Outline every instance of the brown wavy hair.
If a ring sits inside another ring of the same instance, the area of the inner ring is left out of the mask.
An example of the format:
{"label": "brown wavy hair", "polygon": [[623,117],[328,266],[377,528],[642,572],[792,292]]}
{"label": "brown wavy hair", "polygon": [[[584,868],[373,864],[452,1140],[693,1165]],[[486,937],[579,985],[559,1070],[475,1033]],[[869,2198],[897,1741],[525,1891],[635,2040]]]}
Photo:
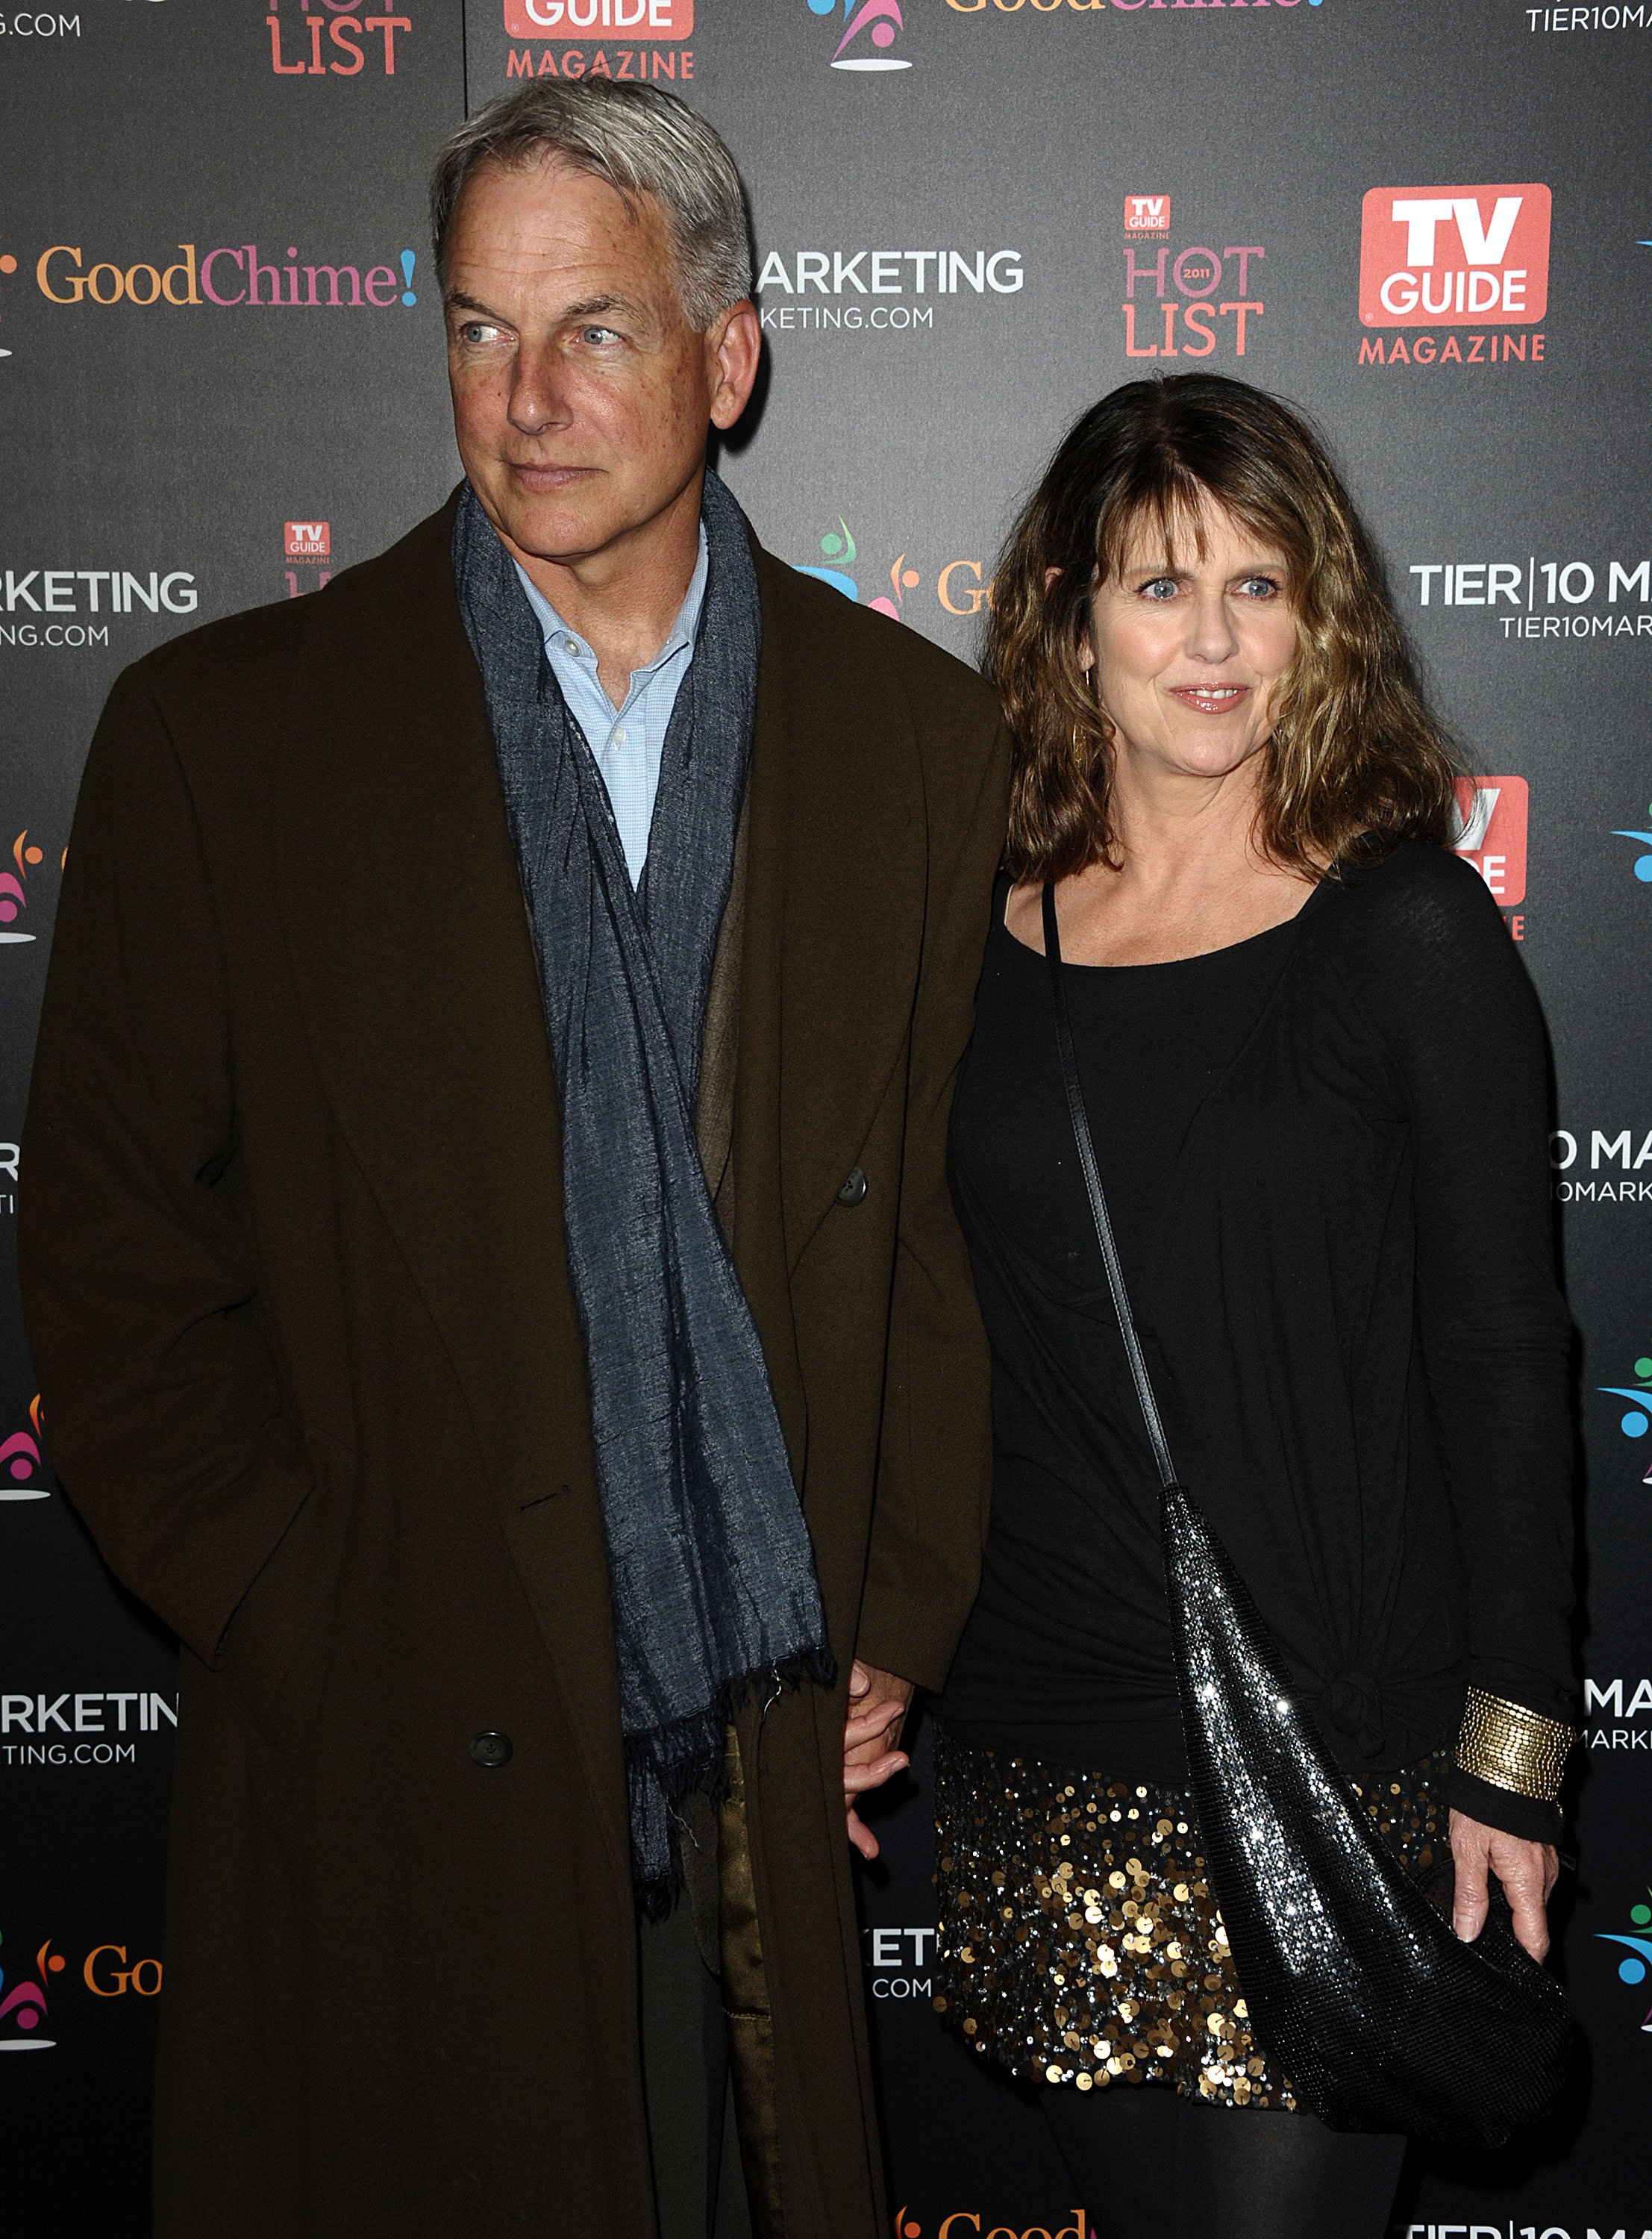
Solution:
{"label": "brown wavy hair", "polygon": [[1458,757],[1426,701],[1376,552],[1322,443],[1298,414],[1256,387],[1217,375],[1191,374],[1130,382],[1101,399],[1069,431],[1009,537],[992,588],[985,667],[1002,701],[1016,746],[1006,866],[1018,880],[1058,879],[1117,855],[1110,813],[1111,728],[1080,660],[1095,588],[1122,569],[1133,539],[1144,528],[1163,532],[1167,555],[1184,539],[1203,548],[1198,508],[1207,496],[1285,557],[1298,651],[1281,682],[1259,789],[1256,842],[1270,859],[1317,879],[1338,863],[1378,860],[1405,836],[1450,845]]}

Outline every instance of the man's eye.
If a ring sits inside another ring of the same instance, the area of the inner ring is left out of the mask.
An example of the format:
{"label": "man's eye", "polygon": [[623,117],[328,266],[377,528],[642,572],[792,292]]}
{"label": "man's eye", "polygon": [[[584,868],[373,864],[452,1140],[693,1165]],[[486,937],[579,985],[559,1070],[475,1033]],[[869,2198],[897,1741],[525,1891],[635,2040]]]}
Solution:
{"label": "man's eye", "polygon": [[460,340],[468,344],[479,344],[497,330],[492,327],[481,322],[467,322],[458,330]]}
{"label": "man's eye", "polygon": [[616,330],[602,326],[586,326],[581,331],[581,339],[587,343],[599,345],[620,340]]}

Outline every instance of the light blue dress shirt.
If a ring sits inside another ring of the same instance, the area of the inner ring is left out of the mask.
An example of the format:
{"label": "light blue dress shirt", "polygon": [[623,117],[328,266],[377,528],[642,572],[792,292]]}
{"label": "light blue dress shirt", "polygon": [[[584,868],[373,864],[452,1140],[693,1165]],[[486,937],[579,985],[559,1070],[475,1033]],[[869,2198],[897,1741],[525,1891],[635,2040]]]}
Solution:
{"label": "light blue dress shirt", "polygon": [[516,570],[543,634],[546,652],[569,711],[581,728],[604,781],[634,888],[642,877],[667,729],[680,684],[690,666],[708,574],[707,542],[701,525],[695,569],[679,614],[662,648],[652,662],[632,672],[624,703],[616,709],[599,678],[597,657],[590,645],[568,626],[519,565]]}

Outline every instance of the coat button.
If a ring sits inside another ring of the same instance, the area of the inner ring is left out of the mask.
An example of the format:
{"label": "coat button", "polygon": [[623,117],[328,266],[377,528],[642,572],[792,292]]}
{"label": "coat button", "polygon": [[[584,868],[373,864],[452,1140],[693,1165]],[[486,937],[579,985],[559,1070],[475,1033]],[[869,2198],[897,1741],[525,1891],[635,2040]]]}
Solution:
{"label": "coat button", "polygon": [[858,1165],[851,1169],[849,1175],[837,1194],[836,1203],[846,1207],[858,1206],[864,1199],[867,1191],[867,1179],[862,1169]]}
{"label": "coat button", "polygon": [[513,1745],[508,1735],[498,1731],[489,1731],[476,1735],[469,1744],[469,1756],[477,1765],[484,1769],[497,1769],[508,1764],[513,1753]]}

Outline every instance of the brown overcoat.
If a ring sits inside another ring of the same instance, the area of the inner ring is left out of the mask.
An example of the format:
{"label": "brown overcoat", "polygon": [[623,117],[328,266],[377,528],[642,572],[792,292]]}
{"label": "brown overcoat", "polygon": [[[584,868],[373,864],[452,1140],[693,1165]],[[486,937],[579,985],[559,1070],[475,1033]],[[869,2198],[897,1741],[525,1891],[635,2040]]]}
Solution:
{"label": "brown overcoat", "polygon": [[[26,1136],[25,1303],[61,1475],[115,1571],[183,1640],[158,2122],[157,2230],[163,2239],[646,2239],[653,2225],[637,2045],[635,1950],[610,1607],[581,1342],[565,1267],[554,1086],[521,892],[449,560],[452,506],[319,595],[216,623],[159,649],[118,681],[89,761],[67,863]],[[1007,754],[987,691],[931,644],[758,553],[764,634],[751,781],[733,1119],[734,1246],[801,1488],[835,1651],[939,1684],[973,1591],[988,1483],[985,1354],[944,1179],[945,1133],[1002,837]],[[843,1684],[793,1693],[742,1724],[752,1863],[771,1995],[786,2239],[881,2239],[883,2211],[840,1776]],[[508,1736],[509,1763],[488,1768],[471,1751],[479,1735]]]}

